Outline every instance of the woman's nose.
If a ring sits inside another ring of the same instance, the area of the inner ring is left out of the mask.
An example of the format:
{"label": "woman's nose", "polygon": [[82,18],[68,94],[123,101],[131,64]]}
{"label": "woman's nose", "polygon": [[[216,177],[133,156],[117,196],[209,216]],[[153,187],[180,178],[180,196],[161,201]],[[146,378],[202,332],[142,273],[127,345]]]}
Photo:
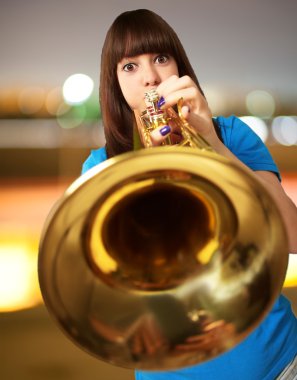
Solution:
{"label": "woman's nose", "polygon": [[147,67],[144,71],[143,79],[144,81],[144,85],[147,86],[155,86],[159,84],[160,84],[161,80],[157,70],[152,67]]}

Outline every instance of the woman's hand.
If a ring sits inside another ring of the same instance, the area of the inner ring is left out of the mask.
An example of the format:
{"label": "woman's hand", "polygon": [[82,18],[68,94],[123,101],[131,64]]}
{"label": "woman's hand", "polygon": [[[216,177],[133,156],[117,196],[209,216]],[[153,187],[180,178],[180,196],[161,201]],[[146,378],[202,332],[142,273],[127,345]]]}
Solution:
{"label": "woman's hand", "polygon": [[[164,81],[158,86],[157,91],[160,97],[161,108],[167,109],[166,108],[175,106],[182,97],[184,104],[182,108],[182,112],[184,117],[195,130],[215,149],[216,145],[221,144],[213,125],[211,112],[209,108],[206,100],[199,90],[197,86],[189,76],[180,77],[173,75]],[[169,129],[159,128],[152,132],[151,136],[154,145],[158,145],[171,133],[177,132],[171,124]]]}

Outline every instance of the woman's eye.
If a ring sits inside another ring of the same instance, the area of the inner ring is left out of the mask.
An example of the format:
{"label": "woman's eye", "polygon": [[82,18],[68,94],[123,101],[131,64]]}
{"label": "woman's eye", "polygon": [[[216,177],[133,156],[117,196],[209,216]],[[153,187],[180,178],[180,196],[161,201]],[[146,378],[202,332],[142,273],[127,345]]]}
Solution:
{"label": "woman's eye", "polygon": [[155,62],[158,63],[162,64],[167,62],[169,60],[169,56],[165,55],[160,55],[155,58]]}
{"label": "woman's eye", "polygon": [[129,72],[129,71],[133,71],[134,67],[135,69],[135,64],[131,63],[127,63],[129,64],[124,65],[123,70]]}

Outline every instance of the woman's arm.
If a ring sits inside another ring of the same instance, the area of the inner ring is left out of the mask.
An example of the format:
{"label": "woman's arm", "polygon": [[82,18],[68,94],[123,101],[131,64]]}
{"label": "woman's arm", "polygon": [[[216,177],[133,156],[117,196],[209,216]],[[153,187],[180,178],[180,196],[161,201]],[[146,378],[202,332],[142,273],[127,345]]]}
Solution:
{"label": "woman's arm", "polygon": [[[297,253],[297,235],[296,231],[297,221],[297,207],[287,195],[281,185],[277,177],[274,173],[267,171],[254,171],[241,162],[220,140],[214,128],[212,120],[212,116],[206,100],[200,92],[193,81],[188,77],[181,77],[173,76],[161,83],[157,90],[159,94],[164,97],[164,108],[175,105],[181,97],[184,99],[183,116],[212,147],[218,153],[234,161],[239,165],[243,166],[250,171],[253,176],[261,182],[273,198],[281,213],[287,230],[289,242],[289,253]],[[152,138],[155,144],[159,144],[165,137],[160,135],[159,131],[152,132]]]}
{"label": "woman's arm", "polygon": [[245,165],[223,144],[219,141],[214,149],[218,153],[232,160],[237,162],[239,165],[243,166],[249,170],[251,174],[255,176],[262,184],[270,194],[274,200],[279,209],[284,221],[287,230],[289,243],[289,253],[297,253],[297,235],[296,231],[297,225],[297,208],[293,201],[288,197],[280,183],[278,178],[274,173],[267,171],[253,171]]}

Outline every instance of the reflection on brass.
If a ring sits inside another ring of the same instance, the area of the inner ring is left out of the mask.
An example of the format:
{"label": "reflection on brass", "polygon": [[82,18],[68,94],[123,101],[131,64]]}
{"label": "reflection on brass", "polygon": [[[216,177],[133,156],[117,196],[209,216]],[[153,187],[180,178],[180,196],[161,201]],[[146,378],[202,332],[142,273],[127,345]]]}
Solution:
{"label": "reflection on brass", "polygon": [[249,172],[215,153],[178,114],[182,105],[179,101],[177,114],[174,110],[160,111],[155,97],[141,116],[135,113],[142,142],[147,148],[150,144],[149,131],[165,123],[173,123],[179,137],[177,144],[140,150],[115,157],[95,167],[72,184],[49,215],[40,244],[39,265],[40,284],[45,303],[64,332],[78,345],[98,358],[118,366],[151,370],[173,369],[204,362],[228,350],[244,339],[267,314],[282,287],[287,265],[287,241],[284,226],[277,209],[267,192]]}

